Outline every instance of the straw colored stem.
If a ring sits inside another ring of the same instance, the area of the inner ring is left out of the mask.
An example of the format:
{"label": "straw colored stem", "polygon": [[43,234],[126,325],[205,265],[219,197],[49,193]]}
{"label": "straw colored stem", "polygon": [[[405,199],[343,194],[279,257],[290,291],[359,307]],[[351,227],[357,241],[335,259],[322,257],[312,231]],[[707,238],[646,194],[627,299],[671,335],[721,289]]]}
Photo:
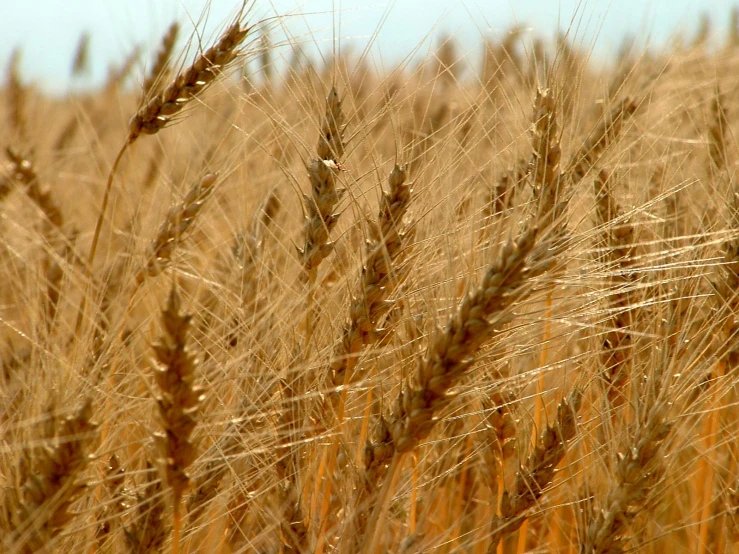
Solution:
{"label": "straw colored stem", "polygon": [[[121,148],[118,153],[109,172],[94,229],[90,249],[85,267],[88,285],[93,281],[93,266],[108,205],[114,177],[118,166],[122,158],[130,143],[128,140]],[[75,326],[75,333],[79,333],[81,329],[83,319],[88,295],[93,292],[88,290],[82,296],[81,302],[78,309],[77,318]]]}
{"label": "straw colored stem", "polygon": [[382,545],[381,542],[381,535],[384,527],[379,524],[385,517],[402,468],[406,453],[399,453],[394,456],[386,472],[384,484],[379,494],[367,526],[367,532],[365,544],[361,551],[361,554],[380,554]]}

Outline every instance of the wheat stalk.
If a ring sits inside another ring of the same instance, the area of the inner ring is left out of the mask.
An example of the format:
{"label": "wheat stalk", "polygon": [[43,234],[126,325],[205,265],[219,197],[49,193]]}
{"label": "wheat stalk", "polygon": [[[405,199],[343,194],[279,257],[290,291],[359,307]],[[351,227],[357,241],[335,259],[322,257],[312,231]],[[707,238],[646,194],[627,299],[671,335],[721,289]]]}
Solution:
{"label": "wheat stalk", "polygon": [[[111,167],[105,186],[88,256],[88,279],[96,255],[99,239],[109,200],[113,179],[119,164],[127,148],[142,134],[153,135],[160,131],[172,121],[191,100],[204,92],[226,68],[237,59],[239,48],[248,35],[250,28],[243,26],[239,17],[221,36],[216,43],[196,58],[193,64],[180,73],[161,93],[152,98],[136,112],[129,124],[129,131],[127,139],[119,151]],[[84,311],[87,295],[83,295],[78,314],[76,329],[80,328]]]}

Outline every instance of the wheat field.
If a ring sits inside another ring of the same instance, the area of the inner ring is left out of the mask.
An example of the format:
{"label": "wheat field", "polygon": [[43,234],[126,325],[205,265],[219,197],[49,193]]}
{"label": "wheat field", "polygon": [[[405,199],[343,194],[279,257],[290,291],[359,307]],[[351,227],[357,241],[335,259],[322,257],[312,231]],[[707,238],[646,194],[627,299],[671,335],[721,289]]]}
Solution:
{"label": "wheat field", "polygon": [[[705,22],[697,35],[658,49],[623,48],[614,60],[597,64],[569,32],[555,36],[514,28],[473,58],[450,36],[438,37],[429,55],[380,72],[363,53],[312,58],[303,52],[304,39],[271,40],[279,19],[261,19],[248,3],[199,49],[192,25],[174,22],[154,52],[133,51],[100,88],[51,97],[19,74],[18,52],[10,59],[2,91],[0,217],[0,550],[4,553],[416,553],[739,553],[739,186],[735,130],[739,131],[739,12],[733,12],[728,35]],[[95,52],[83,36],[72,70],[81,73]]]}

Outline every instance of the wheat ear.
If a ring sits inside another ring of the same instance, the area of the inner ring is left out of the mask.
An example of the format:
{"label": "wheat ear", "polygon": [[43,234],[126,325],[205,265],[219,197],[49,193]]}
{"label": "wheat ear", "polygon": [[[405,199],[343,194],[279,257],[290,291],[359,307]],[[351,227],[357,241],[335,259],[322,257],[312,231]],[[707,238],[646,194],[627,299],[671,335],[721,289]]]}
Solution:
{"label": "wheat ear", "polygon": [[[326,99],[325,115],[321,122],[321,131],[316,148],[317,159],[312,160],[307,168],[311,187],[311,196],[304,195],[305,209],[307,213],[304,231],[304,246],[297,251],[303,268],[302,278],[308,285],[305,322],[304,351],[308,348],[312,339],[314,320],[314,309],[313,305],[318,268],[320,264],[333,249],[330,239],[330,233],[337,223],[339,215],[333,213],[344,191],[337,188],[337,175],[343,168],[340,162],[344,154],[342,105],[336,88],[332,87]],[[322,554],[323,548],[324,527],[326,524],[332,485],[331,481],[338,448],[338,437],[335,437],[329,450],[324,452],[324,460],[321,464],[321,468],[327,468],[329,478],[326,482],[320,513],[321,524],[315,554]],[[324,476],[319,470],[318,481]]]}
{"label": "wheat ear", "polygon": [[[557,120],[556,101],[550,90],[538,90],[535,99],[532,138],[532,156],[530,173],[537,199],[537,223],[540,228],[549,230],[553,226],[552,230],[555,236],[562,236],[565,231],[565,217],[567,212],[569,191],[565,191],[564,187],[566,180],[562,178],[560,166],[561,160],[561,152]],[[545,307],[544,322],[539,359],[540,368],[548,367],[549,345],[551,338],[551,322],[554,290],[550,288],[547,292]],[[537,430],[541,428],[545,391],[544,372],[540,371],[538,375],[531,441],[535,443]],[[525,543],[527,521],[523,521],[524,527],[520,535]]]}
{"label": "wheat ear", "polygon": [[596,202],[596,222],[602,231],[601,244],[605,249],[604,260],[608,265],[611,290],[608,295],[609,311],[612,315],[608,323],[609,329],[604,337],[601,358],[604,368],[602,374],[606,387],[607,397],[613,407],[621,406],[628,398],[625,388],[630,378],[629,362],[632,352],[632,328],[636,313],[633,307],[635,299],[634,287],[639,275],[633,269],[635,252],[634,229],[630,221],[624,219],[620,208],[611,191],[611,176],[606,170],[601,170],[594,182]]}
{"label": "wheat ear", "polygon": [[297,249],[303,268],[309,282],[315,282],[317,268],[325,257],[331,252],[330,233],[338,220],[338,215],[334,211],[343,192],[336,187],[336,177],[341,169],[340,161],[344,156],[343,131],[343,116],[340,97],[333,86],[326,99],[326,108],[325,115],[321,122],[321,132],[316,149],[318,158],[311,161],[308,167],[308,174],[311,187],[311,196],[305,195],[304,199],[307,216],[304,232],[304,247]]}
{"label": "wheat ear", "polygon": [[90,60],[90,32],[83,32],[80,36],[78,41],[76,50],[73,58],[72,71],[72,76],[81,76],[89,70]]}
{"label": "wheat ear", "polygon": [[725,98],[717,88],[711,106],[711,121],[708,129],[709,137],[708,145],[710,158],[717,169],[721,170],[726,166],[727,160],[727,151],[726,136],[729,131],[729,125]]}
{"label": "wheat ear", "polygon": [[6,150],[7,156],[12,163],[11,177],[18,183],[25,185],[25,191],[27,195],[37,206],[52,225],[59,228],[63,225],[63,217],[60,209],[55,203],[49,190],[42,188],[34,164],[31,159],[19,153],[9,146]]}
{"label": "wheat ear", "polygon": [[16,548],[11,551],[26,554],[49,551],[52,542],[70,523],[75,516],[70,510],[73,503],[82,496],[87,486],[83,474],[89,463],[90,455],[98,436],[97,425],[92,423],[92,402],[88,399],[74,416],[64,419],[55,434],[56,421],[51,414],[45,434],[50,442],[56,434],[55,444],[47,444],[37,449],[22,462],[20,473],[20,490],[11,492],[10,504],[13,509],[7,513],[9,521],[2,522],[9,527],[10,541]]}
{"label": "wheat ear", "polygon": [[[479,349],[500,333],[500,326],[514,318],[510,308],[530,293],[529,280],[552,268],[554,260],[553,253],[544,245],[536,245],[536,229],[528,229],[515,241],[509,241],[503,248],[498,261],[489,268],[477,289],[465,298],[444,331],[436,336],[418,370],[415,385],[405,385],[400,393],[390,425],[392,444],[383,443],[383,449],[392,448],[393,453],[389,460],[390,465],[367,528],[363,553],[374,554],[379,547],[380,519],[384,514],[405,455],[417,447],[430,433],[437,421],[436,414],[450,403],[453,396],[448,392],[469,370]],[[368,450],[367,457],[388,459],[385,455],[378,458],[372,450]]]}
{"label": "wheat ear", "polygon": [[630,527],[632,522],[644,507],[650,495],[650,491],[658,484],[664,471],[663,444],[670,434],[671,425],[666,423],[658,408],[653,408],[644,423],[638,424],[634,437],[627,450],[620,453],[615,467],[614,483],[607,492],[602,507],[593,514],[587,529],[582,535],[583,541],[581,548],[582,554],[618,554],[625,551],[631,537]]}
{"label": "wheat ear", "polygon": [[533,150],[530,174],[535,191],[538,197],[538,212],[537,223],[541,229],[548,228],[554,221],[559,221],[564,214],[567,204],[561,188],[564,183],[560,177],[560,170],[561,150],[559,142],[559,133],[557,123],[555,98],[548,89],[539,89],[535,98],[532,137],[532,146]]}
{"label": "wheat ear", "polygon": [[[127,148],[142,134],[156,134],[171,122],[174,116],[181,112],[188,102],[203,92],[238,56],[239,47],[245,39],[249,31],[249,27],[243,27],[240,20],[236,20],[221,36],[216,44],[197,57],[192,65],[179,74],[161,93],[152,98],[136,112],[129,124],[129,133],[126,141],[117,154],[109,173],[94,230],[87,265],[87,278],[91,281],[91,273],[108,204],[114,176],[118,166]],[[76,329],[80,328],[87,299],[86,293],[82,298],[77,318]]]}
{"label": "wheat ear", "polygon": [[100,523],[97,528],[95,534],[95,539],[99,549],[105,548],[105,544],[108,539],[115,536],[116,532],[121,526],[121,517],[128,506],[125,500],[125,469],[121,466],[120,461],[114,453],[110,458],[105,470],[105,475],[104,484],[110,500],[110,502],[103,505],[97,518]]}
{"label": "wheat ear", "polygon": [[638,107],[636,102],[629,98],[625,98],[612,108],[610,112],[604,114],[597,126],[584,142],[578,151],[572,158],[566,170],[567,174],[574,183],[579,183],[599,160],[608,147],[616,141],[621,133],[624,125],[634,114]]}
{"label": "wheat ear", "polygon": [[26,104],[28,93],[20,78],[20,49],[15,49],[11,55],[7,71],[7,86],[9,99],[10,115],[10,122],[15,131],[17,140],[24,144],[27,140],[28,136],[27,126],[28,128]]}
{"label": "wheat ear", "polygon": [[[397,285],[403,279],[399,262],[408,252],[408,234],[402,230],[402,221],[411,202],[411,187],[406,183],[407,169],[396,165],[389,175],[388,183],[391,190],[383,193],[377,223],[371,227],[370,239],[366,247],[366,258],[357,293],[351,300],[349,319],[343,330],[341,341],[336,347],[330,370],[333,387],[330,394],[332,415],[337,418],[338,426],[343,425],[347,388],[352,382],[354,369],[363,348],[387,334],[387,329],[381,329],[383,321],[394,305],[390,298]],[[363,531],[363,509],[355,516],[361,520],[354,524],[359,531]],[[360,488],[357,504],[364,507],[366,502]],[[338,438],[332,446],[332,457],[336,455],[338,444]],[[360,437],[361,444],[367,432],[364,428]]]}
{"label": "wheat ear", "polygon": [[179,543],[181,532],[181,499],[190,486],[190,477],[187,471],[197,457],[197,448],[191,438],[198,421],[198,412],[204,399],[203,389],[195,384],[196,372],[198,363],[187,345],[192,316],[181,314],[181,303],[179,295],[173,286],[166,307],[162,313],[163,335],[159,342],[154,345],[156,367],[155,376],[158,389],[157,405],[161,424],[165,432],[154,434],[155,441],[160,453],[166,479],[171,491],[173,507],[173,554],[179,552]]}
{"label": "wheat ear", "polygon": [[103,89],[107,97],[117,91],[121,86],[130,76],[138,60],[141,53],[141,48],[137,44],[119,66],[111,66],[108,71],[108,75]]}
{"label": "wheat ear", "polygon": [[331,365],[331,373],[334,387],[346,386],[352,382],[352,373],[361,349],[379,338],[385,332],[381,327],[384,318],[390,311],[394,304],[389,299],[402,276],[398,266],[401,256],[407,255],[408,236],[402,231],[402,223],[411,201],[411,187],[405,183],[407,176],[407,170],[396,165],[390,174],[388,181],[391,190],[383,194],[377,223],[371,227],[371,237],[366,246],[366,258],[357,293],[352,299],[349,312],[349,320],[343,330],[341,343],[335,349],[334,360]]}
{"label": "wheat ear", "polygon": [[196,58],[193,64],[181,73],[158,95],[151,99],[142,106],[130,121],[128,143],[132,142],[142,134],[154,135],[168,125],[190,100],[199,95],[237,58],[239,47],[249,33],[249,28],[242,26],[241,21],[236,21],[224,32],[216,43]]}
{"label": "wheat ear", "polygon": [[552,483],[556,468],[563,459],[566,453],[567,442],[572,440],[576,434],[577,413],[581,403],[581,392],[576,389],[560,403],[557,412],[557,420],[553,426],[546,426],[533,451],[516,474],[512,489],[503,491],[500,506],[500,514],[495,516],[491,524],[491,542],[488,549],[488,554],[495,554],[502,538],[518,530],[528,518],[528,513]]}
{"label": "wheat ear", "polygon": [[190,189],[181,203],[170,210],[160,227],[155,238],[150,244],[146,261],[136,274],[136,281],[140,284],[148,277],[158,276],[171,262],[172,255],[181,242],[213,191],[218,175],[210,172],[194,185]]}
{"label": "wheat ear", "polygon": [[162,550],[170,531],[164,519],[166,504],[164,500],[163,484],[158,472],[147,458],[146,467],[146,484],[143,491],[136,494],[136,514],[133,524],[124,529],[129,554],[159,554]]}

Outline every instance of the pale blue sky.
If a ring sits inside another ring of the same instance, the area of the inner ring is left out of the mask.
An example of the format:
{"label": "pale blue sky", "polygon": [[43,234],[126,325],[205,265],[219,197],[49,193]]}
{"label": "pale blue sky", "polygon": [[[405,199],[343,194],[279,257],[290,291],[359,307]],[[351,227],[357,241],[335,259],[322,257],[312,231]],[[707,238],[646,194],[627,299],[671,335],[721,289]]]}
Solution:
{"label": "pale blue sky", "polygon": [[[631,34],[656,45],[663,44],[674,31],[680,29],[692,36],[702,11],[708,12],[718,33],[725,34],[731,8],[738,0],[448,0],[301,0],[256,0],[255,15],[262,16],[273,14],[294,14],[282,20],[291,35],[324,51],[330,50],[333,36],[339,37],[342,47],[361,51],[379,27],[373,59],[378,63],[382,60],[389,66],[421,44],[424,53],[436,43],[428,34],[453,33],[473,61],[479,58],[479,46],[484,36],[499,36],[516,23],[525,25],[538,35],[551,38],[557,28],[567,29],[584,48],[603,58],[616,50],[624,34]],[[93,72],[88,81],[97,82],[103,79],[109,62],[119,60],[137,44],[142,44],[148,53],[155,50],[159,39],[171,21],[177,17],[182,23],[187,37],[196,22],[207,16],[206,37],[226,21],[242,0],[0,0],[0,63],[5,63],[14,46],[22,47],[22,69],[24,77],[59,92],[68,88],[71,62],[80,34],[84,31],[92,32]]]}

